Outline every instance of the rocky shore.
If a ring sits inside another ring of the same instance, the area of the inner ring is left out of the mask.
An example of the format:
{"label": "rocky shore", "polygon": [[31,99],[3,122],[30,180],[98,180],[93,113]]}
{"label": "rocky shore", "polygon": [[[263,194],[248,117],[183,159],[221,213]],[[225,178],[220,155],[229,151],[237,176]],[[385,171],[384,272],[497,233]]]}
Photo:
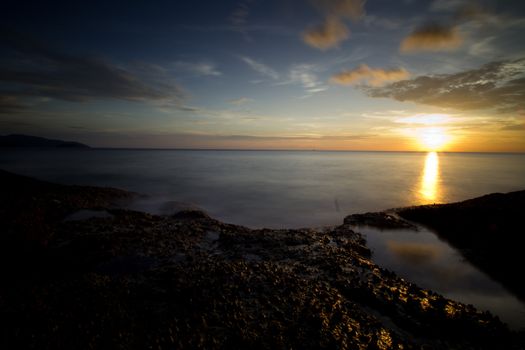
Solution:
{"label": "rocky shore", "polygon": [[4,229],[1,238],[0,330],[0,348],[7,349],[175,349],[181,348],[224,349],[256,348],[262,349],[523,349],[523,334],[512,332],[496,318],[417,286],[374,264],[364,238],[352,229],[352,218],[339,226],[324,229],[256,230],[220,222],[195,209],[161,216],[121,209],[138,194],[112,189],[56,185],[0,171],[0,221]]}

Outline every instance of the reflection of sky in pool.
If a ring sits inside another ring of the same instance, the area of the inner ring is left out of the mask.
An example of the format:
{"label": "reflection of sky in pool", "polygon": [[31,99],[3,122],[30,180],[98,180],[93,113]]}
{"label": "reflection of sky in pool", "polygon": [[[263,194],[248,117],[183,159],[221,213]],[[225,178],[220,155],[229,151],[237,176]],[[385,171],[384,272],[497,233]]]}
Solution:
{"label": "reflection of sky in pool", "polygon": [[405,230],[380,230],[368,227],[360,227],[356,230],[366,235],[368,245],[373,251],[372,259],[379,265],[396,272],[399,276],[419,285],[437,292],[448,298],[468,304],[472,304],[480,310],[489,310],[513,328],[525,328],[525,305],[490,278],[466,261],[458,252],[442,241],[432,232],[422,227],[419,231]]}

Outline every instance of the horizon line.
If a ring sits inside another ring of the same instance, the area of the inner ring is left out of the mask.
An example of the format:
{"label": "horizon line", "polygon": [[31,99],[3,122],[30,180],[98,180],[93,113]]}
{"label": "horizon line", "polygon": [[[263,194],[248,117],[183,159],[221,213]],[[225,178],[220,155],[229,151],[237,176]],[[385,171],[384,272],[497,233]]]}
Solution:
{"label": "horizon line", "polygon": [[87,149],[102,150],[131,150],[146,151],[150,150],[165,151],[237,151],[244,152],[248,151],[275,152],[363,152],[374,153],[372,152],[383,153],[428,153],[432,152],[441,153],[463,153],[486,154],[525,154],[525,151],[449,151],[417,150],[355,150],[325,149],[281,149],[243,148],[179,148],[157,147],[90,147]]}

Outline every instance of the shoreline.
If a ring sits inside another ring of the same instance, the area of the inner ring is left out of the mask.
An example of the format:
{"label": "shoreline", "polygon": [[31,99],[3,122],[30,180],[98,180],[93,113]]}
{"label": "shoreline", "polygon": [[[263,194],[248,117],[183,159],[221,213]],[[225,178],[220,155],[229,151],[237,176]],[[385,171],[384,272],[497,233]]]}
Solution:
{"label": "shoreline", "polygon": [[[97,348],[113,347],[141,348],[153,345],[163,348],[226,348],[237,347],[278,348],[423,348],[518,348],[523,345],[524,334],[512,332],[496,318],[417,286],[374,264],[370,259],[370,252],[361,234],[352,230],[348,222],[326,229],[251,229],[218,221],[200,211],[190,210],[162,216],[120,209],[119,204],[138,195],[125,191],[92,187],[56,185],[0,171],[2,194],[0,217],[3,226],[8,228],[2,239],[2,272],[7,277],[0,291],[0,307],[6,326],[2,331],[4,344],[30,348]],[[99,217],[63,220],[81,209],[108,213]]]}

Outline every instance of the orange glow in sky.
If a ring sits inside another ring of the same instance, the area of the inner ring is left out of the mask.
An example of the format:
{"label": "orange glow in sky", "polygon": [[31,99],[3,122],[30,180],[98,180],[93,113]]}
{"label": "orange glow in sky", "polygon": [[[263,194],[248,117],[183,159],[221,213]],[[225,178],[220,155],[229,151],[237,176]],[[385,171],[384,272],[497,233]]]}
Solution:
{"label": "orange glow in sky", "polygon": [[[9,23],[2,23],[5,39],[0,39],[1,62],[0,89],[0,135],[19,134],[75,141],[102,148],[339,150],[453,152],[525,152],[525,1],[476,0],[376,1],[357,0],[267,1],[241,0],[223,2],[204,0],[199,2],[167,1],[152,5],[136,0],[123,7],[116,2],[94,2],[89,13],[60,11],[50,6],[31,12],[17,2],[2,7],[2,13]],[[93,31],[91,17],[95,12],[100,26]],[[113,13],[119,13],[117,26]]]}
{"label": "orange glow in sky", "polygon": [[445,145],[450,141],[450,137],[444,129],[438,128],[425,128],[420,130],[418,135],[420,143],[424,146],[425,150],[430,151],[438,151],[442,150]]}

